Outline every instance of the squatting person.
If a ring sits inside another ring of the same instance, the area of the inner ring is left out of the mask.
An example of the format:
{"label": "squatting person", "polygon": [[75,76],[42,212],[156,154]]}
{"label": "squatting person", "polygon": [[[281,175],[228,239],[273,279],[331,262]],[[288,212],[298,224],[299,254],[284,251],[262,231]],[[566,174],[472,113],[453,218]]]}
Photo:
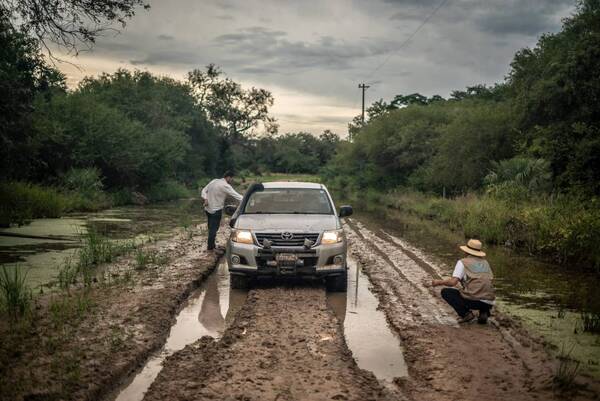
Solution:
{"label": "squatting person", "polygon": [[[492,282],[493,278],[493,274],[490,266],[488,262],[485,258],[486,254],[482,250],[482,243],[478,240],[474,239],[470,239],[467,244],[459,247],[467,256],[457,261],[452,277],[444,280],[432,280],[430,285],[435,286],[443,285],[451,288],[442,288],[441,295],[446,302],[456,311],[459,316],[458,323],[467,323],[475,318],[473,310],[479,311],[478,318],[478,323],[483,324],[487,323],[491,308],[494,304],[495,294]],[[462,289],[452,288],[457,286],[460,281]]]}
{"label": "squatting person", "polygon": [[205,186],[201,192],[201,196],[204,201],[205,212],[207,217],[208,231],[208,238],[207,251],[214,251],[216,244],[216,235],[219,228],[225,201],[227,196],[231,196],[239,202],[243,198],[231,185],[234,175],[232,171],[226,171],[221,179],[214,179]]}

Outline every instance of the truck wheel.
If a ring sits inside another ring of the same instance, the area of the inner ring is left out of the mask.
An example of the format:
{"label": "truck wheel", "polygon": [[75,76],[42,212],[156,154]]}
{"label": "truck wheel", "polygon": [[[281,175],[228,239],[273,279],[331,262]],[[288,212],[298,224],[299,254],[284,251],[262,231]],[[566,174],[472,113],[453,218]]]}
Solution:
{"label": "truck wheel", "polygon": [[248,289],[251,285],[252,281],[250,277],[243,275],[237,275],[231,274],[230,277],[230,287],[233,289]]}
{"label": "truck wheel", "polygon": [[342,273],[342,274],[334,276],[328,277],[326,279],[326,286],[328,291],[335,292],[347,292],[347,270]]}

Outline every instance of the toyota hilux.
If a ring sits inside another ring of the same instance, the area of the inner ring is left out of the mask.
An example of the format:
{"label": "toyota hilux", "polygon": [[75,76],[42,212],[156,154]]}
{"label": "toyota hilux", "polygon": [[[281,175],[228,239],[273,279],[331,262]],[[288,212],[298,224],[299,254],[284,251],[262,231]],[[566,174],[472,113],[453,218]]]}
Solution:
{"label": "toyota hilux", "polygon": [[230,283],[232,288],[248,288],[260,276],[280,276],[313,277],[324,280],[329,291],[346,291],[347,281],[347,244],[340,218],[350,216],[353,211],[351,206],[342,206],[337,214],[331,195],[324,185],[316,183],[292,182],[272,182],[251,185],[230,220],[231,234],[226,247],[226,257],[230,274]]}

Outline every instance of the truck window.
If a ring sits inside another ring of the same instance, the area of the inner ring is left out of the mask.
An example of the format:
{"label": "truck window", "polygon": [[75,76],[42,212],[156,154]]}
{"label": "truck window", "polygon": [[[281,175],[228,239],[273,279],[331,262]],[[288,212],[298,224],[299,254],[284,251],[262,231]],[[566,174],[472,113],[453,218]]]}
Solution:
{"label": "truck window", "polygon": [[333,209],[326,192],[321,189],[291,188],[268,188],[260,191],[252,193],[249,198],[244,211],[244,214],[333,214]]}

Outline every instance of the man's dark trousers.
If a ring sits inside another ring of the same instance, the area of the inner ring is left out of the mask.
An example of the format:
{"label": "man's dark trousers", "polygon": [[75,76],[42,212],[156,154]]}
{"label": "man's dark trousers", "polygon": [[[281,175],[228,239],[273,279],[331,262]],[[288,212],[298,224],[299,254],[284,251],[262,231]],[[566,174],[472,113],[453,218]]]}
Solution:
{"label": "man's dark trousers", "polygon": [[476,300],[470,300],[463,297],[458,289],[454,288],[443,288],[441,291],[441,295],[444,300],[454,309],[461,318],[466,316],[470,310],[478,310],[481,312],[485,312],[489,313],[492,306],[484,302]]}
{"label": "man's dark trousers", "polygon": [[207,249],[212,251],[215,247],[216,235],[220,226],[220,222],[222,217],[222,210],[219,210],[214,213],[210,213],[205,211],[207,217],[208,231],[208,244]]}

